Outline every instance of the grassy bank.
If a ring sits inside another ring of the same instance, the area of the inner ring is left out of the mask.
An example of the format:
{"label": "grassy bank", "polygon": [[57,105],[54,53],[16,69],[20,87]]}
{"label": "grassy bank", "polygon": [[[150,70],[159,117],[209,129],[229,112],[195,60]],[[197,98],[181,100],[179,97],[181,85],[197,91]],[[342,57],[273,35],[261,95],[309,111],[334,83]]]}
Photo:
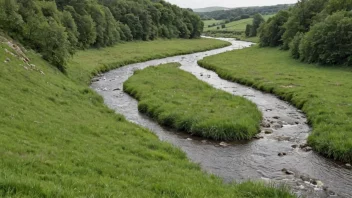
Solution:
{"label": "grassy bank", "polygon": [[[151,132],[126,121],[122,116],[116,114],[105,106],[102,98],[82,83],[76,83],[43,60],[36,54],[30,52],[26,53],[32,65],[27,65],[17,58],[6,52],[5,49],[16,54],[7,44],[1,43],[0,48],[0,185],[0,197],[7,197],[215,197],[219,196],[226,197],[289,197],[289,193],[259,184],[245,183],[240,185],[234,184],[224,184],[219,178],[205,174],[200,170],[199,166],[189,162],[184,153],[170,145],[161,141]],[[93,64],[79,76],[78,73],[68,73],[73,78],[80,77],[94,69]],[[71,71],[78,71],[84,67],[78,64],[75,69],[71,64]]]}
{"label": "grassy bank", "polygon": [[98,49],[92,49],[84,51],[79,51],[69,63],[68,68],[68,74],[70,77],[78,82],[82,82],[85,84],[89,83],[91,77],[98,73],[103,72],[125,65],[155,59],[178,55],[193,53],[228,46],[230,43],[223,41],[211,39],[194,39],[190,40],[180,39],[175,39],[171,40],[159,40],[144,42],[139,41],[124,43],[113,47]]}
{"label": "grassy bank", "polygon": [[235,96],[220,90],[215,89],[208,84],[199,80],[193,75],[178,68],[179,64],[173,63],[149,68],[136,72],[124,85],[124,91],[128,93],[139,100],[139,111],[148,115],[163,125],[203,137],[218,140],[237,140],[250,139],[258,133],[261,119],[261,114],[255,104],[241,97]]}
{"label": "grassy bank", "polygon": [[245,49],[226,53],[206,58],[199,62],[203,67],[216,71],[223,78],[258,88],[258,89],[278,95],[283,99],[290,102],[304,111],[307,115],[310,123],[313,127],[313,131],[308,140],[309,144],[317,151],[329,157],[347,162],[352,162],[352,89],[352,68],[328,67],[305,64],[295,60],[290,57],[288,52],[279,51],[278,49],[252,47]]}

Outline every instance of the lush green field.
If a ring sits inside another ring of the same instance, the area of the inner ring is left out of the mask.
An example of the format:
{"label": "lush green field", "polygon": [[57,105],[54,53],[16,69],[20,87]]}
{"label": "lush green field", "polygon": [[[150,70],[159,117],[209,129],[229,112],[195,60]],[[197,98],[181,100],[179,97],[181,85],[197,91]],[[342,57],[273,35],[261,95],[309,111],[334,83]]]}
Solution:
{"label": "lush green field", "polygon": [[[221,23],[222,21],[213,20],[203,21],[205,22],[204,29],[205,33],[207,31],[245,31],[247,24],[252,24],[253,20],[253,18],[247,18],[249,19],[244,19],[236,21],[231,22],[226,24],[226,28],[222,28],[218,30],[217,27],[220,26],[221,28],[221,25],[216,26],[208,28],[208,25],[215,23]],[[273,15],[262,15],[266,22],[270,17],[275,16]]]}
{"label": "lush green field", "polygon": [[144,42],[139,41],[120,44],[114,47],[98,49],[92,49],[84,51],[79,51],[69,63],[68,66],[68,76],[77,81],[86,84],[89,82],[92,76],[98,73],[106,71],[125,65],[154,59],[163,58],[171,56],[191,53],[224,47],[230,45],[230,43],[223,41],[211,39],[194,39],[190,40],[174,39],[172,40],[159,40]]}
{"label": "lush green field", "polygon": [[[4,48],[13,52],[6,44],[0,43],[0,50],[0,184],[0,197],[7,197],[219,197],[289,197],[288,193],[261,185],[247,182],[243,184],[224,184],[219,178],[205,174],[198,166],[189,162],[184,153],[170,145],[161,141],[149,131],[126,121],[122,116],[117,115],[103,104],[103,99],[94,92],[85,84],[75,82],[41,59],[38,55],[28,52],[32,66],[24,65],[23,61],[5,52]],[[80,73],[68,73],[71,78],[81,77],[95,68],[97,61]],[[84,66],[77,63],[71,66],[70,71],[80,71]],[[172,51],[172,46],[164,45],[164,49]],[[141,48],[145,48],[151,44],[140,43]],[[79,54],[92,54],[91,50]],[[5,63],[7,57],[10,61]]]}
{"label": "lush green field", "polygon": [[288,101],[304,111],[307,115],[310,123],[313,127],[313,131],[308,140],[310,145],[317,151],[332,158],[348,162],[352,162],[352,94],[351,90],[352,86],[352,69],[348,68],[319,66],[315,65],[305,64],[291,58],[288,52],[284,52],[271,48],[264,48],[253,47],[226,53],[219,55],[206,58],[199,62],[203,67],[214,70],[223,78],[258,88],[267,92],[273,93]]}
{"label": "lush green field", "polygon": [[179,64],[168,64],[156,67],[151,67],[135,73],[124,85],[124,91],[136,98],[139,102],[139,111],[148,115],[159,122],[162,125],[203,137],[218,140],[237,140],[250,139],[259,132],[259,125],[262,118],[260,113],[255,104],[241,97],[235,96],[220,90],[215,89],[208,84],[199,80],[193,75],[178,68]]}
{"label": "lush green field", "polygon": [[209,28],[208,25],[219,24],[225,22],[222,20],[218,20],[212,19],[214,20],[206,20],[202,21],[204,22],[204,31],[211,30],[209,29],[215,28],[216,30],[216,26],[212,27]]}

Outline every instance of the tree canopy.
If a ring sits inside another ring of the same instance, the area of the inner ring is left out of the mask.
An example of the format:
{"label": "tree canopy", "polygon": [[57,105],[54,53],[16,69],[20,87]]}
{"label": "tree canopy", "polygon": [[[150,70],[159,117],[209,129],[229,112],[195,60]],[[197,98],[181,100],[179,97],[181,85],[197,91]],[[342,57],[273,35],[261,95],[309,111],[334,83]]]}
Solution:
{"label": "tree canopy", "polygon": [[300,0],[293,8],[288,11],[283,11],[278,14],[264,23],[260,29],[260,46],[264,47],[267,46],[280,46],[284,49],[290,49],[292,57],[310,63],[332,64],[333,65],[341,64],[352,65],[352,0]]}
{"label": "tree canopy", "polygon": [[0,0],[0,29],[6,32],[13,38],[18,40],[27,46],[41,53],[46,60],[58,67],[61,71],[65,71],[65,66],[68,59],[78,49],[86,49],[92,47],[104,47],[113,45],[119,42],[135,40],[153,40],[159,37],[166,38],[199,38],[203,30],[203,23],[198,15],[187,9],[183,9],[162,0]]}

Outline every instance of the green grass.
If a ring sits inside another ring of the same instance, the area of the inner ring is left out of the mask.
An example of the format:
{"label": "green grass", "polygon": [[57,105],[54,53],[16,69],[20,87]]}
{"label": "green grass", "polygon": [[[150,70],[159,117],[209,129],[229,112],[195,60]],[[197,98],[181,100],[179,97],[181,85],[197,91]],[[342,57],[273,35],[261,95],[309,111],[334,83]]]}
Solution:
{"label": "green grass", "polygon": [[91,78],[98,73],[107,71],[125,65],[155,59],[168,57],[170,56],[186,54],[218,48],[224,47],[230,45],[230,43],[223,41],[211,39],[194,39],[190,40],[180,39],[175,39],[171,40],[159,40],[144,42],[139,41],[124,43],[113,47],[98,49],[93,49],[77,52],[67,67],[69,77],[78,82],[83,82],[83,84],[89,83]]}
{"label": "green grass", "polygon": [[251,86],[264,91],[272,93],[293,104],[304,111],[307,115],[310,123],[313,127],[313,131],[308,139],[309,144],[318,152],[334,159],[348,162],[352,162],[352,91],[352,69],[350,68],[320,66],[316,65],[305,64],[291,58],[288,52],[284,52],[274,48],[264,48],[252,47],[245,49],[226,53],[206,58],[199,62],[203,67],[216,71],[223,78]]}
{"label": "green grass", "polygon": [[173,63],[149,68],[136,72],[124,85],[124,91],[136,98],[139,102],[138,108],[140,112],[145,113],[163,125],[169,127],[203,137],[218,140],[237,140],[250,139],[259,132],[259,125],[262,117],[260,112],[254,104],[244,98],[232,95],[223,91],[215,89],[208,84],[199,80],[193,75],[178,68],[179,64]]}
{"label": "green grass", "polygon": [[[121,116],[108,109],[103,103],[103,99],[89,88],[86,84],[78,83],[69,78],[82,77],[84,73],[88,74],[100,65],[92,63],[85,71],[79,63],[72,65],[69,71],[82,71],[82,75],[70,72],[67,76],[60,73],[57,69],[41,59],[39,55],[29,52],[27,54],[35,68],[27,66],[28,70],[24,68],[23,62],[5,52],[4,48],[10,49],[4,44],[0,43],[0,173],[0,197],[7,197],[219,197],[293,197],[288,194],[286,189],[277,189],[260,184],[248,182],[241,184],[224,184],[219,178],[205,174],[198,165],[191,163],[183,152],[167,143],[161,141],[151,132],[127,121]],[[164,45],[165,50],[173,51],[171,46]],[[151,45],[140,43],[141,49]],[[92,55],[91,50],[81,53],[81,57],[85,53]],[[12,60],[8,63],[3,63],[7,57]],[[45,75],[39,72],[43,71]]]}
{"label": "green grass", "polygon": [[[244,19],[236,21],[231,22],[226,24],[226,28],[223,28],[222,30],[221,25],[220,25],[212,27],[209,28],[208,25],[215,23],[221,23],[222,21],[213,20],[203,21],[205,22],[204,29],[205,33],[207,31],[220,31],[218,32],[225,31],[245,31],[247,24],[252,24],[253,20],[253,18],[247,18],[249,19]],[[275,15],[263,15],[263,18],[266,20]],[[221,29],[218,30],[217,27],[219,26]]]}
{"label": "green grass", "polygon": [[[213,28],[214,27],[210,27],[209,29],[208,25],[213,25],[215,22],[215,24],[219,24],[225,22],[222,20],[218,20],[212,19],[214,20],[203,20],[204,24],[204,31],[206,31]],[[216,26],[214,26],[215,28],[216,30]]]}

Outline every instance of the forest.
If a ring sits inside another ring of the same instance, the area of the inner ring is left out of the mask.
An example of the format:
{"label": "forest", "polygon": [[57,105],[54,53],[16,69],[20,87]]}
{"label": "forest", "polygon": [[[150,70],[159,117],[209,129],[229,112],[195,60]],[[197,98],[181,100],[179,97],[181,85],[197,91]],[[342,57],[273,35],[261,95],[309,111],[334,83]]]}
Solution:
{"label": "forest", "polygon": [[258,14],[266,15],[273,14],[279,12],[280,10],[284,10],[294,5],[288,4],[283,4],[281,5],[267,6],[257,7],[237,8],[229,10],[225,10],[209,12],[198,13],[196,13],[200,15],[203,20],[211,20],[209,19],[223,20],[236,21],[242,19],[249,18],[249,16],[251,16],[260,13]]}
{"label": "forest", "polygon": [[86,0],[0,0],[0,28],[10,36],[26,46],[40,53],[44,59],[48,61],[64,72],[68,59],[78,50],[87,49],[91,47],[97,48],[111,46],[117,43],[135,40],[153,40],[157,38],[183,38],[187,39],[200,37],[203,27],[203,23],[198,15],[194,14],[191,10],[183,9],[162,0],[94,0],[90,1]]}
{"label": "forest", "polygon": [[261,25],[259,29],[260,43],[261,47],[271,46],[272,47],[281,46],[281,49],[290,51],[292,57],[308,63],[319,63],[325,65],[352,65],[352,0],[300,0],[295,6],[288,10],[281,11],[276,15]]}

